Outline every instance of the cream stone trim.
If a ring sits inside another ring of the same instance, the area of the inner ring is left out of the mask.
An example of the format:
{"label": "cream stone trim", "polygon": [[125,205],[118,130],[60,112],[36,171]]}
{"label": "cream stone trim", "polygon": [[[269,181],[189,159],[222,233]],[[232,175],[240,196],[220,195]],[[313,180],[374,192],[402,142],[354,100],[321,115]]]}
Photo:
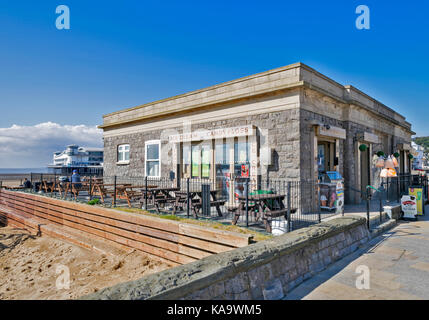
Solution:
{"label": "cream stone trim", "polygon": [[258,101],[239,105],[229,108],[220,108],[202,113],[196,113],[179,116],[172,119],[162,119],[155,121],[110,129],[104,131],[103,135],[105,138],[123,135],[148,132],[156,130],[172,129],[177,128],[182,128],[184,123],[208,123],[221,120],[227,120],[254,115],[262,114],[261,109],[263,108],[263,113],[278,112],[299,108],[299,94],[297,93],[266,101]]}

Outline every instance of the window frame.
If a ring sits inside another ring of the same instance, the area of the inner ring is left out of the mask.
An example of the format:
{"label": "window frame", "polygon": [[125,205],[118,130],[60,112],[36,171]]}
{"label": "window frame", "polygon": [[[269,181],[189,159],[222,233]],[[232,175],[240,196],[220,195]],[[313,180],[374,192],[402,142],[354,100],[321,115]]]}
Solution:
{"label": "window frame", "polygon": [[[129,164],[130,162],[130,154],[131,147],[130,149],[130,144],[124,143],[126,144],[121,144],[117,146],[117,164]],[[125,158],[126,150],[120,151],[121,146],[122,147],[125,147],[128,146],[128,151],[129,157],[128,155],[128,160],[125,160]],[[121,154],[125,155],[123,156],[124,160],[119,160],[119,155]]]}
{"label": "window frame", "polygon": [[[145,153],[144,164],[145,162],[144,169],[144,176],[150,178],[161,178],[161,140],[150,140],[145,142]],[[159,165],[159,168],[158,175],[154,176],[149,176],[147,173],[147,165],[148,161],[151,162],[158,161]],[[158,159],[148,159],[147,154],[148,148],[146,148],[150,145],[158,145]]]}

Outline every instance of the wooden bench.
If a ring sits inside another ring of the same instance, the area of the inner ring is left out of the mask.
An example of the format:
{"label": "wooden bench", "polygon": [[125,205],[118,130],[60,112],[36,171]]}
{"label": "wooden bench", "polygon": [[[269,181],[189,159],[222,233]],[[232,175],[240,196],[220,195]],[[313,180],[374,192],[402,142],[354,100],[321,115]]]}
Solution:
{"label": "wooden bench", "polygon": [[135,189],[141,187],[133,187],[123,186],[125,187],[119,186],[121,187],[117,187],[116,195],[116,199],[119,199],[126,200],[129,207],[131,208],[132,206],[132,201],[133,201],[141,199],[141,192]]}
{"label": "wooden bench", "polygon": [[66,192],[67,185],[65,184],[67,183],[61,183],[59,182],[55,184],[54,188],[54,192],[59,193],[60,197],[64,197],[63,196]]}
{"label": "wooden bench", "polygon": [[106,188],[106,186],[102,184],[95,184],[94,186],[93,184],[91,195],[94,196],[99,196],[102,203],[105,203],[105,199],[108,195],[113,196],[114,191],[111,189]]}
{"label": "wooden bench", "polygon": [[42,181],[42,190],[46,192],[44,193],[49,193],[54,191],[55,189],[55,184],[54,182]]}
{"label": "wooden bench", "polygon": [[[211,200],[210,203],[210,207],[216,207],[216,208],[218,215],[218,216],[222,217],[222,213],[220,207],[224,205],[226,201],[222,200]],[[196,211],[195,214],[198,214],[203,205],[202,201],[200,198],[199,201],[194,203],[193,206],[194,210]]]}
{"label": "wooden bench", "polygon": [[173,205],[174,209],[174,215],[176,212],[176,196],[173,196],[169,193],[176,192],[181,189],[174,187],[160,188],[156,186],[148,186],[147,190],[143,189],[141,193],[142,194],[140,202],[141,202],[141,207],[143,208],[145,204],[146,198],[147,197],[148,204],[154,205],[157,213],[160,213],[160,208],[165,208],[165,204],[169,203]]}
{"label": "wooden bench", "polygon": [[[83,182],[79,183],[69,183],[71,184],[70,191],[72,195],[73,195],[75,200],[77,200],[77,196],[78,198],[80,192],[85,191],[89,193],[90,191],[90,187],[89,182]],[[76,186],[80,184],[80,188]]]}
{"label": "wooden bench", "polygon": [[[256,222],[261,216],[265,227],[267,232],[271,233],[272,229],[271,224],[272,219],[274,218],[283,216],[287,218],[288,209],[284,206],[283,202],[285,198],[285,195],[271,194],[257,194],[253,195],[249,195],[247,199],[248,201],[248,210],[249,214],[253,214]],[[246,197],[240,195],[239,199],[240,203],[238,208],[233,210],[234,216],[232,223],[234,225],[237,223],[240,217],[246,210]],[[291,208],[290,212],[293,214],[297,212],[297,208]]]}

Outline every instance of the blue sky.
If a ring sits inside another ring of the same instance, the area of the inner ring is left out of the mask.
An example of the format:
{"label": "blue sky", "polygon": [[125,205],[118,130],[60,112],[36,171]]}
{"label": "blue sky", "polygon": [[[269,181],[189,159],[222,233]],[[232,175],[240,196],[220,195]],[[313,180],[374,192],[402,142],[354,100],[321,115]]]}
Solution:
{"label": "blue sky", "polygon": [[[278,67],[301,61],[341,83],[353,85],[403,114],[412,124],[417,135],[429,135],[427,99],[429,95],[428,73],[429,23],[427,17],[429,6],[428,1],[285,1],[119,1],[115,2],[97,1],[0,1],[0,128],[6,129],[15,124],[30,132],[38,124],[50,122],[65,126],[94,126],[102,123],[102,115],[111,112]],[[71,30],[56,30],[55,25],[55,8],[62,3],[70,7]],[[358,30],[355,26],[356,15],[355,8],[361,4],[367,5],[371,11],[371,30]],[[0,167],[12,166],[0,156]],[[57,147],[66,140],[55,141]]]}

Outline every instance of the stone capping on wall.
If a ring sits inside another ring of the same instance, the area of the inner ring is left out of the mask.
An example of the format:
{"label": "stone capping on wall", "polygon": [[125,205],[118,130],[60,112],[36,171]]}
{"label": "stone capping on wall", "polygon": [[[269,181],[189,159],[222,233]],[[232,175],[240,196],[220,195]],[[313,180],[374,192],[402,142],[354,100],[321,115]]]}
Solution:
{"label": "stone capping on wall", "polygon": [[[121,299],[130,300],[161,299],[165,300],[182,299],[261,299],[262,290],[274,282],[279,282],[278,276],[289,269],[296,269],[297,273],[304,272],[308,276],[300,275],[301,279],[305,279],[324,269],[329,264],[355,250],[361,244],[369,240],[365,217],[349,216],[335,219],[285,234],[277,237],[244,247],[210,256],[204,259],[144,277],[138,280],[120,284],[81,298],[82,299]],[[323,266],[310,271],[302,269],[300,262],[295,260],[295,255],[308,259],[304,252],[309,248],[316,260],[320,256],[319,251],[335,252],[334,257],[326,260],[322,257]],[[256,288],[258,293],[252,293],[252,288],[239,281],[244,277],[254,284],[257,278],[263,278],[262,287]],[[283,281],[284,291],[288,291],[292,287],[300,284],[294,279],[288,278],[287,283]],[[234,282],[239,289],[226,289],[227,286],[234,286]],[[264,270],[265,278],[255,271]],[[225,290],[233,293],[225,294]],[[329,251],[330,246],[334,249]]]}

